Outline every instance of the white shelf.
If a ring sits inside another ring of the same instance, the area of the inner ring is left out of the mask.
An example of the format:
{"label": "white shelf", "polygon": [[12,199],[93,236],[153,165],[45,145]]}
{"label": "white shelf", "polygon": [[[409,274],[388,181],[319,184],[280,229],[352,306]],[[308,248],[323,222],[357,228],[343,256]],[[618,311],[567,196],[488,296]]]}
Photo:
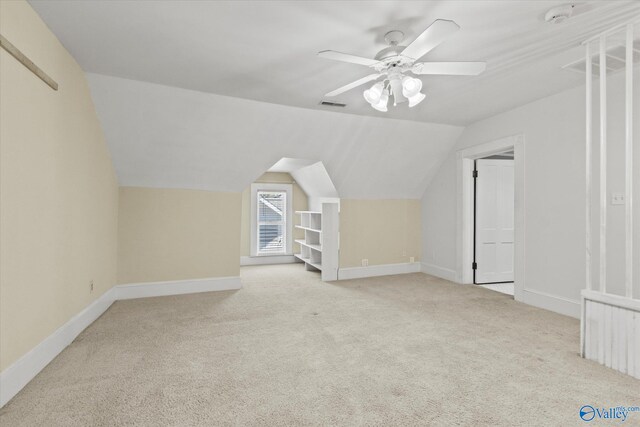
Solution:
{"label": "white shelf", "polygon": [[294,241],[299,244],[310,248],[317,251],[322,251],[321,245],[308,243],[304,240],[302,239],[298,239]]}
{"label": "white shelf", "polygon": [[303,261],[303,262],[307,262],[310,261],[310,258],[305,257],[301,254],[294,254],[295,257]]}
{"label": "white shelf", "polygon": [[301,260],[306,264],[310,265],[315,268],[319,270],[322,270],[322,263],[312,262],[310,258],[306,258],[304,257],[300,254],[294,254],[295,257]]}
{"label": "white shelf", "polygon": [[322,233],[322,231],[318,229],[315,229],[298,225],[297,225],[294,227],[301,229],[309,231],[318,233]]}
{"label": "white shelf", "polygon": [[294,256],[303,261],[307,270],[320,270],[321,274],[322,280],[337,280],[338,252],[338,205],[335,203],[322,203],[322,212],[314,211],[295,211],[299,218],[299,225],[295,225],[295,228],[303,230],[305,235],[304,239],[296,239],[295,242],[300,245],[300,252]]}

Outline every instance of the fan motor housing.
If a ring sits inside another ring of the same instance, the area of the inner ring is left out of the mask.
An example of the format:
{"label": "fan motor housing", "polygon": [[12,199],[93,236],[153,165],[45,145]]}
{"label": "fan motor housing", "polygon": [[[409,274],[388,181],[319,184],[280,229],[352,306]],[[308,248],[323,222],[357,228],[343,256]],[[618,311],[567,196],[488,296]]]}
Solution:
{"label": "fan motor housing", "polygon": [[401,53],[405,48],[405,46],[393,45],[383,49],[376,54],[375,59],[381,61],[392,57],[399,56]]}

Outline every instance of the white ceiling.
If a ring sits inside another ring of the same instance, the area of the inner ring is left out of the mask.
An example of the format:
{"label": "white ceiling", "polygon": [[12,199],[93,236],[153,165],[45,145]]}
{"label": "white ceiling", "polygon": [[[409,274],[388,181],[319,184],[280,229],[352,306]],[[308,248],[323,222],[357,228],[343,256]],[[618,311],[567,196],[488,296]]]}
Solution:
{"label": "white ceiling", "polygon": [[383,114],[371,109],[362,97],[362,88],[331,99],[347,103],[347,107],[331,111],[437,123],[464,125],[582,83],[584,76],[559,68],[584,54],[578,43],[588,36],[640,13],[640,1],[576,1],[574,17],[560,25],[545,24],[544,11],[564,1],[426,1],[420,2],[308,1],[85,1],[29,0],[32,5],[86,71],[271,103],[315,109],[330,109],[317,105],[325,93],[368,74],[366,67],[324,60],[315,55],[320,50],[331,49],[371,57],[384,46],[382,34],[391,29],[401,29],[410,41],[437,18],[455,20],[462,29],[426,56],[425,61],[488,61],[487,72],[477,77],[423,76],[427,100],[411,110],[404,104]]}
{"label": "white ceiling", "polygon": [[323,198],[338,198],[339,195],[327,171],[322,162],[313,163],[315,164],[300,168],[291,172],[291,175],[300,186],[306,194],[312,197]]}
{"label": "white ceiling", "polygon": [[272,166],[267,170],[270,172],[279,172],[290,173],[317,162],[315,160],[303,159],[299,159],[284,157],[279,160]]}
{"label": "white ceiling", "polygon": [[289,173],[307,195],[319,198],[338,198],[339,195],[323,163],[307,159],[299,159],[284,157],[267,170],[270,172],[282,172]]}
{"label": "white ceiling", "polygon": [[305,189],[311,197],[337,192],[343,198],[420,198],[437,169],[454,145],[464,128],[456,126],[367,117],[271,104],[89,73],[87,77],[95,106],[103,128],[120,184],[126,186],[193,189],[240,192],[282,158],[309,159],[318,162],[292,173],[301,184],[308,181],[295,174],[304,170],[316,175],[315,165],[324,165],[336,190],[321,185]]}

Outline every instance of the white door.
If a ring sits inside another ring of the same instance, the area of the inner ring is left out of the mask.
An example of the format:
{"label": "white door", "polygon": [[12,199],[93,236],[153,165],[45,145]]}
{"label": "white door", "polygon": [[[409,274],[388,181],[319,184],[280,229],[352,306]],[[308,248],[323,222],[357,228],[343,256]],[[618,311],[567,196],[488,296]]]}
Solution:
{"label": "white door", "polygon": [[476,163],[477,176],[476,181],[475,234],[475,283],[512,282],[514,278],[513,264],[514,260],[514,160],[501,160],[478,159]]}

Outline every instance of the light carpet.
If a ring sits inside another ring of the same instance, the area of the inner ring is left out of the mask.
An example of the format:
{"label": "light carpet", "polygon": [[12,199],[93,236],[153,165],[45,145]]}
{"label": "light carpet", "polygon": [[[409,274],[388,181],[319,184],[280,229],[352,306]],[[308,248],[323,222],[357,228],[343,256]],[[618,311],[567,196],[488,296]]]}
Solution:
{"label": "light carpet", "polygon": [[[337,425],[380,425],[559,426],[584,425],[577,414],[581,405],[615,406],[640,404],[640,381],[579,357],[579,321],[513,301],[511,297],[475,286],[461,286],[420,273],[328,283],[320,282],[318,273],[306,272],[301,265],[244,267],[242,271],[243,290],[119,301],[85,331],[10,402],[0,412],[1,426],[113,426],[128,425],[161,426],[265,425],[272,426]],[[640,413],[630,415],[624,425],[640,425]]]}

